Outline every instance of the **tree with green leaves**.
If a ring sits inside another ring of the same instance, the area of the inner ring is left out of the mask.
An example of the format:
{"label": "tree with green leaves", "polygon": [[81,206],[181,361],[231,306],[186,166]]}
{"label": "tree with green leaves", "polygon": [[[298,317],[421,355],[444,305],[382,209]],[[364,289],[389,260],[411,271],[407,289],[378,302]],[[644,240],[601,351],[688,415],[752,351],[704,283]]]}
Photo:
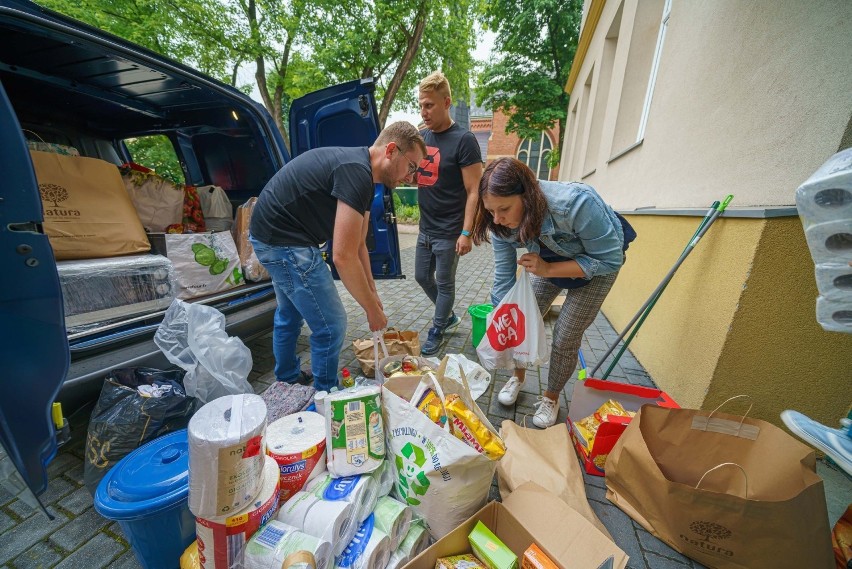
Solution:
{"label": "tree with green leaves", "polygon": [[494,54],[479,76],[476,91],[477,103],[507,116],[506,133],[514,132],[521,138],[537,138],[543,130],[557,126],[558,141],[549,158],[551,168],[557,164],[564,139],[569,96],[564,90],[578,43],[582,11],[582,0],[487,0],[483,19],[484,27],[496,33]]}

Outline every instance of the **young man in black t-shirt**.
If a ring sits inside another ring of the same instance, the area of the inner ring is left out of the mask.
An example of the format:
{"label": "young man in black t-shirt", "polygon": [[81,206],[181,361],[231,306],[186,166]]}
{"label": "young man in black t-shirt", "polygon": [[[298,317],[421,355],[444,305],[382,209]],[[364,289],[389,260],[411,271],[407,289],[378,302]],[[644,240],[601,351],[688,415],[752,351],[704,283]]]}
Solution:
{"label": "young man in black t-shirt", "polygon": [[328,390],[337,385],[338,362],[346,331],[346,313],[318,246],[333,238],[332,253],[334,264],[345,287],[364,310],[371,330],[379,331],[388,325],[372,276],[366,238],[375,183],[380,183],[391,189],[402,183],[412,183],[419,163],[426,154],[424,142],[414,126],[400,121],[385,128],[371,147],[326,147],[305,152],[287,163],[266,185],[255,204],[250,225],[251,241],[258,258],[271,275],[278,303],[274,319],[273,346],[276,380],[305,383],[306,374],[300,371],[300,360],[296,354],[296,344],[303,321],[311,328],[311,369],[317,390]]}
{"label": "young man in black t-shirt", "polygon": [[415,262],[415,279],[435,305],[433,324],[421,349],[424,355],[431,356],[438,352],[447,332],[457,326],[460,319],[453,311],[455,295],[455,275],[458,258],[471,250],[470,230],[472,229],[478,196],[478,187],[482,172],[482,160],[478,142],[471,132],[463,129],[450,118],[451,93],[447,78],[440,72],[435,72],[422,80],[419,87],[420,114],[427,128],[420,131],[426,143],[427,154],[418,171],[418,199],[420,210],[420,223]]}

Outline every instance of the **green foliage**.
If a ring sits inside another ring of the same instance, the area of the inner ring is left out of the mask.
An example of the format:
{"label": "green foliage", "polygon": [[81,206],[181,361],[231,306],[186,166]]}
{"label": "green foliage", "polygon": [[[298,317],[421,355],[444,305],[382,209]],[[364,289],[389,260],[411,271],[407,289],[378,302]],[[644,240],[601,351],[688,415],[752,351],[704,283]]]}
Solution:
{"label": "green foliage", "polygon": [[[508,117],[506,131],[515,133],[522,138],[537,138],[541,131],[558,125],[558,148],[562,148],[569,96],[563,91],[576,50],[582,13],[582,0],[487,0],[483,20],[485,26],[496,33],[495,47],[496,55],[484,68],[478,79],[477,102]],[[551,154],[551,167],[559,161],[559,152],[556,148]]]}
{"label": "green foliage", "polygon": [[124,140],[134,162],[153,170],[159,175],[177,184],[185,184],[185,178],[171,141],[167,137],[161,135],[149,136]]}
{"label": "green foliage", "polygon": [[403,204],[399,196],[395,193],[393,194],[394,210],[397,218],[397,222],[401,224],[406,224],[415,225],[419,224],[420,216],[419,206],[415,205],[409,206]]}

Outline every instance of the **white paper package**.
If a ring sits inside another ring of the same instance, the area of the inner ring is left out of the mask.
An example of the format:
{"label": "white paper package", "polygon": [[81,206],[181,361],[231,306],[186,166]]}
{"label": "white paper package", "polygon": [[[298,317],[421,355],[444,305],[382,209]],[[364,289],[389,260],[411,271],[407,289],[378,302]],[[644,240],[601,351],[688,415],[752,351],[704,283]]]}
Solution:
{"label": "white paper package", "polygon": [[276,517],[278,521],[283,522],[330,543],[332,550],[332,555],[336,556],[341,554],[351,540],[360,525],[354,517],[356,511],[351,503],[344,501],[326,501],[309,492],[300,491],[294,494],[281,508]]}
{"label": "white paper package", "polygon": [[266,405],[258,395],[249,394],[222,396],[202,406],[191,419],[188,426],[189,460],[189,509],[195,516],[209,519],[237,512],[254,500],[261,488],[265,454]]}
{"label": "white paper package", "polygon": [[330,474],[336,477],[352,476],[371,472],[380,466],[385,457],[385,439],[381,405],[380,387],[375,385],[350,388],[329,394],[325,399],[324,403],[327,434],[327,467]]}
{"label": "white paper package", "polygon": [[390,541],[387,535],[374,526],[374,519],[371,514],[361,525],[350,543],[341,555],[335,559],[335,568],[340,569],[365,569],[382,568],[386,566],[391,555]]}
{"label": "white paper package", "polygon": [[327,541],[300,531],[296,528],[280,521],[272,520],[257,532],[246,546],[243,565],[244,569],[279,569],[288,557],[300,551],[306,551],[312,554],[316,562],[316,569],[330,569],[332,563],[331,546]]}
{"label": "white paper package", "polygon": [[346,501],[352,503],[354,510],[353,514],[358,524],[365,520],[375,508],[379,495],[378,483],[373,477],[365,475],[334,478],[327,474],[324,476],[320,476],[311,481],[306,485],[305,490],[312,492],[318,497],[331,501]]}

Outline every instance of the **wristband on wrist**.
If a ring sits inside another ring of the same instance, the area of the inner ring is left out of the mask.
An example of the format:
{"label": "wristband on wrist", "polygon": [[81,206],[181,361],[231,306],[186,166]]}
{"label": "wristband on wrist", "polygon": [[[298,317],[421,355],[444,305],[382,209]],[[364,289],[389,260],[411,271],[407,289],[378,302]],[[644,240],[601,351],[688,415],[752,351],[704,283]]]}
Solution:
{"label": "wristband on wrist", "polygon": [[461,229],[461,235],[468,237],[472,236],[471,235],[471,232],[463,229],[462,231]]}

